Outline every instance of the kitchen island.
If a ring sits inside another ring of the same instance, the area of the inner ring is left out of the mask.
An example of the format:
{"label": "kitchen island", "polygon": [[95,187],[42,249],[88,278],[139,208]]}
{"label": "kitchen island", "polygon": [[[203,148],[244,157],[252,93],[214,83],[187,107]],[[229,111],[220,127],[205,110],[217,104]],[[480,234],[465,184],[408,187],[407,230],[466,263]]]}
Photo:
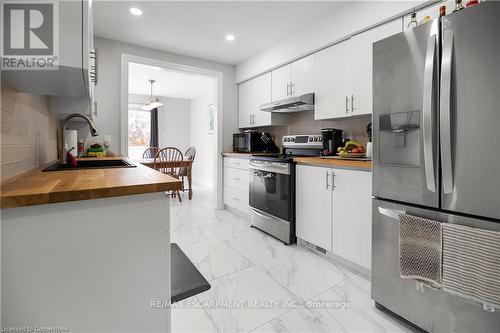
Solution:
{"label": "kitchen island", "polygon": [[72,332],[124,331],[167,332],[170,326],[169,308],[152,308],[152,302],[170,300],[170,235],[169,200],[164,191],[181,189],[181,181],[141,165],[129,168],[87,169],[45,172],[37,169],[2,182],[1,187],[2,295],[1,319],[3,327],[62,327]]}

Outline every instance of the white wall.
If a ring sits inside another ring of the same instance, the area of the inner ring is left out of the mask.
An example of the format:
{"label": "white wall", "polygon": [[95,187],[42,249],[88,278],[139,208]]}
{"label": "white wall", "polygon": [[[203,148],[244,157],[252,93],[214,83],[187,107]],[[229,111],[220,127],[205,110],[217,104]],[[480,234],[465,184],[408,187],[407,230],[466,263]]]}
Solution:
{"label": "white wall", "polygon": [[237,65],[236,72],[236,80],[238,83],[288,62],[301,57],[336,41],[350,35],[355,32],[366,28],[425,2],[421,0],[419,1],[352,1],[346,4],[341,5],[337,10],[312,24],[304,26],[300,26],[297,30],[281,41],[274,44],[270,47],[251,58]]}
{"label": "white wall", "polygon": [[193,164],[193,182],[212,188],[214,187],[214,183],[216,167],[216,143],[217,133],[208,134],[208,105],[215,104],[215,89],[207,90],[204,95],[199,96],[191,100],[190,106],[191,114],[191,133],[190,137],[191,145],[195,147],[197,152],[195,160]]}
{"label": "white wall", "polygon": [[[190,99],[170,98],[171,97],[156,96],[163,104],[158,110],[159,147],[164,147],[171,146],[179,148],[184,153],[190,145],[191,120]],[[143,104],[150,97],[145,95],[129,94],[129,103]]]}
{"label": "white wall", "polygon": [[223,106],[224,110],[223,129],[223,150],[230,150],[232,146],[232,133],[237,130],[237,87],[235,83],[235,66],[153,49],[99,37],[94,37],[94,44],[99,54],[99,81],[96,87],[96,98],[98,105],[98,116],[95,122],[96,126],[100,133],[112,135],[112,146],[120,152],[120,92],[121,70],[121,55],[126,54],[160,60],[222,72],[223,76]]}

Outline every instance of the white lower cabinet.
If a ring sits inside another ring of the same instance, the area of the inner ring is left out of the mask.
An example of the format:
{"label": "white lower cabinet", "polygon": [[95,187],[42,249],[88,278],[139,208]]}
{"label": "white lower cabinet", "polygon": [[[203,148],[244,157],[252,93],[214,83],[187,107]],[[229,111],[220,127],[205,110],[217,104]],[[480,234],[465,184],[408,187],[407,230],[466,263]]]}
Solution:
{"label": "white lower cabinet", "polygon": [[223,192],[223,201],[225,205],[238,210],[239,211],[245,213],[249,213],[249,191],[244,191],[225,185]]}
{"label": "white lower cabinet", "polygon": [[332,192],[330,187],[332,175],[332,169],[320,167],[313,167],[298,165],[296,168],[296,236],[302,239],[306,240],[331,252],[332,250]]}
{"label": "white lower cabinet", "polygon": [[224,204],[229,207],[233,208],[243,213],[249,213],[249,166],[248,159],[240,158],[224,157],[224,176],[223,199]]}
{"label": "white lower cabinet", "polygon": [[298,165],[296,171],[296,233],[298,237],[320,247],[333,254],[369,270],[371,266],[371,173],[364,171],[337,169],[322,167]]}
{"label": "white lower cabinet", "polygon": [[370,269],[371,265],[371,207],[372,181],[371,172],[335,169],[335,187],[333,193],[333,253],[348,260],[366,268]]}

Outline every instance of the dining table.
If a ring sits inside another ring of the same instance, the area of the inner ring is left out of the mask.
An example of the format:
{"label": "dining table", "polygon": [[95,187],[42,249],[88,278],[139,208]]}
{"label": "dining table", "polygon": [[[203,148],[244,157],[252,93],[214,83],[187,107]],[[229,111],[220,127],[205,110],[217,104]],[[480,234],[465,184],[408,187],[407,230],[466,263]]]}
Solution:
{"label": "dining table", "polygon": [[187,172],[186,171],[186,175],[188,182],[188,197],[191,201],[193,192],[192,189],[192,168],[193,160],[169,161],[164,161],[158,162],[155,168],[155,158],[143,158],[141,159],[135,159],[136,162],[154,169],[156,169],[159,167],[167,169],[172,168],[186,168]]}

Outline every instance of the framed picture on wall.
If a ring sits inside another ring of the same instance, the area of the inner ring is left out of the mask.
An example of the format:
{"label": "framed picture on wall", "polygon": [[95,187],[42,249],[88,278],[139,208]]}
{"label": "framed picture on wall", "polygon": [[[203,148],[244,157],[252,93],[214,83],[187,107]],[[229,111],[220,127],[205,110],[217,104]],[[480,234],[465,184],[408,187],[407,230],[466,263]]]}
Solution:
{"label": "framed picture on wall", "polygon": [[215,108],[213,104],[209,104],[211,105],[208,105],[208,134],[212,134],[215,133]]}

